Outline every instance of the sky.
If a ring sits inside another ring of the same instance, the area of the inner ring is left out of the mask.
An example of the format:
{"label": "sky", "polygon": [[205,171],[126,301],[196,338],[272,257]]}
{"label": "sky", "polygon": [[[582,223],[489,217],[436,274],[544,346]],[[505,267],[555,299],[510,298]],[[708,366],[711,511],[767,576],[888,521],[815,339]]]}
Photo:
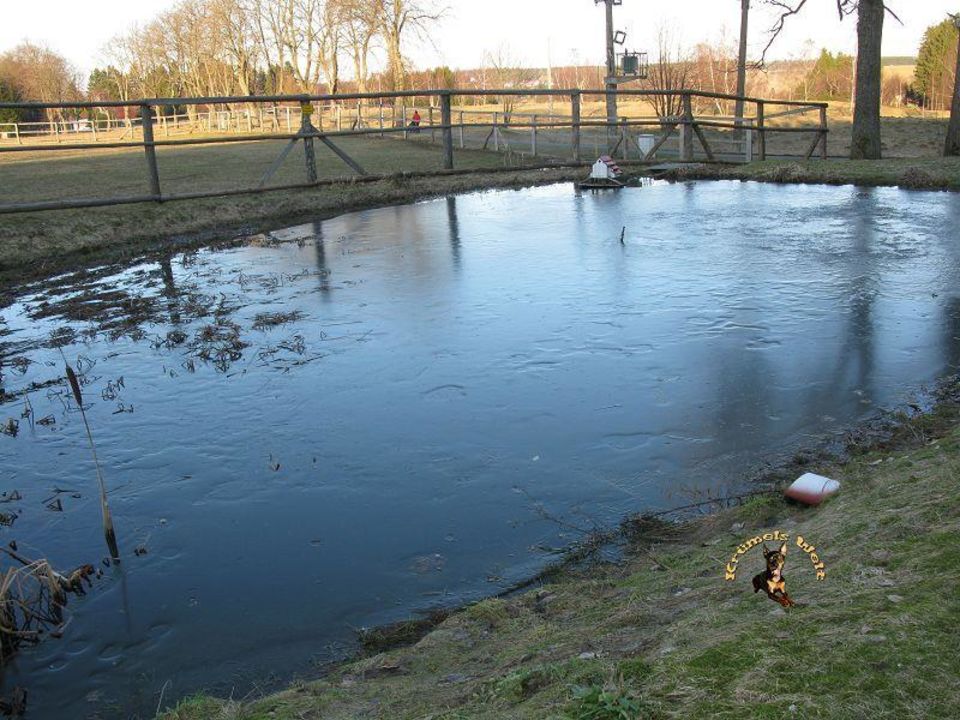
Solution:
{"label": "sky", "polygon": [[[485,53],[502,48],[504,56],[530,66],[581,64],[603,64],[604,52],[604,11],[590,0],[437,0],[448,9],[444,20],[423,40],[413,38],[407,50],[418,70],[444,64],[457,69],[481,66]],[[159,12],[174,5],[177,0],[97,0],[91,3],[74,0],[45,0],[41,2],[0,1],[0,53],[25,39],[46,45],[66,56],[85,76],[101,61],[100,52],[109,39],[135,23],[145,23]],[[627,32],[626,48],[650,51],[653,58],[660,28],[665,28],[685,47],[704,41],[735,40],[739,29],[739,0],[625,0],[615,11],[615,26]],[[834,0],[810,0],[802,15],[793,18],[769,55],[774,59],[800,58],[821,47],[852,53],[855,46],[855,18],[838,19]],[[915,55],[925,28],[944,19],[948,11],[960,11],[960,0],[888,0],[888,4],[901,17],[902,25],[887,15],[883,44],[883,55]],[[751,20],[750,47],[755,56],[765,44],[773,15],[757,6]]]}

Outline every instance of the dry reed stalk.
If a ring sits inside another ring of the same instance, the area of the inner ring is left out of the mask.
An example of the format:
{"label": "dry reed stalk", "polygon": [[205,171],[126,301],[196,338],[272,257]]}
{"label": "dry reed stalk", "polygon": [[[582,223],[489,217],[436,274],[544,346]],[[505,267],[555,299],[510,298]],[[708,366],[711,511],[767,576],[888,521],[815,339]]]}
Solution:
{"label": "dry reed stalk", "polygon": [[64,358],[67,378],[75,400],[79,408],[83,420],[95,466],[99,487],[103,526],[105,538],[111,557],[115,561],[119,561],[120,557],[110,509],[108,503],[105,484],[90,427],[85,413],[79,381],[74,371]]}
{"label": "dry reed stalk", "polygon": [[55,571],[46,560],[30,560],[7,548],[0,547],[1,551],[18,562],[22,566],[9,568],[0,577],[0,666],[23,644],[33,644],[40,641],[45,632],[53,637],[60,637],[65,626],[64,611],[69,593],[84,594],[85,590],[83,583],[96,573],[92,565],[83,565],[67,576]]}

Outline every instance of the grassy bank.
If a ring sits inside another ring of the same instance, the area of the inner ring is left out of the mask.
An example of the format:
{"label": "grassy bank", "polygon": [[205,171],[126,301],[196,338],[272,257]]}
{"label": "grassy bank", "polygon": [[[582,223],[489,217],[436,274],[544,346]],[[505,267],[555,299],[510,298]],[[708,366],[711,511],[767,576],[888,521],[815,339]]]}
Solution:
{"label": "grassy bank", "polygon": [[582,170],[494,170],[473,174],[432,177],[400,177],[374,182],[333,184],[314,188],[272,192],[263,194],[209,198],[156,204],[152,203],[72,210],[50,211],[0,216],[0,287],[98,263],[126,261],[146,253],[163,253],[332,216],[355,209],[409,202],[428,197],[492,187],[516,187],[580,177]]}
{"label": "grassy bank", "polygon": [[671,172],[669,177],[673,179],[735,179],[782,183],[851,184],[871,186],[897,186],[914,189],[960,190],[960,157],[948,158],[936,158],[886,159],[874,161],[856,161],[839,159],[798,161],[769,160],[736,166],[726,165],[693,165]]}
{"label": "grassy bank", "polygon": [[[950,718],[960,704],[960,594],[960,486],[960,433],[956,396],[931,414],[907,421],[890,436],[841,465],[816,466],[842,481],[841,493],[818,509],[788,505],[777,494],[680,526],[635,521],[623,561],[559,572],[541,587],[508,598],[487,600],[450,616],[414,644],[368,656],[337,667],[320,680],[297,683],[286,691],[244,705],[198,696],[165,713],[164,720],[222,720],[400,718],[463,720],[467,718],[574,718],[578,720],[689,717],[732,718]],[[788,610],[751,591],[750,577],[762,568],[759,552],[748,553],[735,583],[725,581],[723,567],[738,545],[755,534],[776,529],[792,535],[785,571],[787,589],[798,605]],[[792,542],[799,534],[813,544],[826,566],[826,579],[818,583],[809,558]]]}

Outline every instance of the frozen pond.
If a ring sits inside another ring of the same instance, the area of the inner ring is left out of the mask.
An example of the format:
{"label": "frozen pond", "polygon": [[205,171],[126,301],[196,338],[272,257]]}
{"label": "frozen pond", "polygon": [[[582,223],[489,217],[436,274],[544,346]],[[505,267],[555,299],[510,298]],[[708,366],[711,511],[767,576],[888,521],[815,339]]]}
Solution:
{"label": "frozen pond", "polygon": [[615,524],[625,513],[683,505],[695,490],[732,486],[749,471],[904,401],[920,386],[956,369],[960,358],[960,195],[888,190],[725,183],[662,184],[610,194],[580,194],[569,185],[477,194],[350,214],[225,247],[136,265],[122,272],[77,274],[38,287],[0,311],[0,422],[18,421],[17,434],[0,436],[0,490],[23,497],[0,508],[19,517],[0,536],[63,570],[105,556],[93,470],[80,417],[67,397],[58,345],[80,370],[124,560],[68,607],[73,619],[64,636],[21,653],[6,671],[3,687],[27,686],[32,717],[151,716],[164,685],[165,704],[201,688],[240,698],[269,678],[287,679],[351,648],[352,628],[397,620],[417,611],[491,594],[536,571],[584,528]]}

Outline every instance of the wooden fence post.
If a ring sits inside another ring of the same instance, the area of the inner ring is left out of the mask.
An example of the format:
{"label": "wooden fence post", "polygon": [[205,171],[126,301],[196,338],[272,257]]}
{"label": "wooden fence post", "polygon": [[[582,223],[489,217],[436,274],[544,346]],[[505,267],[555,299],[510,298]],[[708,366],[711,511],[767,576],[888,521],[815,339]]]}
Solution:
{"label": "wooden fence post", "polygon": [[572,135],[573,160],[576,162],[581,162],[581,131],[580,127],[581,117],[581,96],[579,91],[571,94]]}
{"label": "wooden fence post", "polygon": [[313,139],[310,135],[315,131],[310,119],[313,109],[308,98],[304,98],[301,102],[301,122],[300,133],[303,137],[307,177],[309,182],[316,183],[318,178],[317,173]]}
{"label": "wooden fence post", "polygon": [[[342,106],[338,103],[336,106],[336,120],[337,132],[342,131]],[[322,117],[321,120],[322,123]]]}
{"label": "wooden fence post", "polygon": [[408,128],[406,108],[405,104],[401,106],[401,119],[403,130],[402,136],[404,140],[408,140],[408,135],[407,126]]}
{"label": "wooden fence post", "polygon": [[162,200],[157,161],[155,152],[152,111],[150,105],[144,104],[140,109],[142,126],[143,142],[147,167],[150,190],[154,200],[159,202]]}
{"label": "wooden fence post", "polygon": [[384,136],[384,119],[383,104],[381,99],[379,106],[379,121],[380,137],[383,138]]}
{"label": "wooden fence post", "polygon": [[681,161],[688,162],[693,160],[693,151],[694,151],[692,139],[693,131],[693,116],[691,98],[689,94],[685,92],[682,96],[683,113],[682,138],[682,148]]}
{"label": "wooden fence post", "polygon": [[443,147],[444,169],[452,170],[454,166],[452,122],[451,103],[451,94],[447,91],[440,95]]}
{"label": "wooden fence post", "polygon": [[459,140],[460,148],[463,149],[465,148],[464,132],[464,114],[463,110],[459,110]]}
{"label": "wooden fence post", "polygon": [[19,130],[19,123],[14,123],[14,132],[17,142],[18,145],[22,145],[22,141]]}
{"label": "wooden fence post", "polygon": [[766,146],[765,123],[765,104],[761,101],[757,101],[757,117],[758,139],[758,159],[762,161],[766,159]]}
{"label": "wooden fence post", "polygon": [[431,103],[428,106],[428,113],[429,123],[431,130],[431,142],[435,142],[434,117],[434,109]]}
{"label": "wooden fence post", "polygon": [[821,158],[825,160],[828,158],[827,137],[828,139],[827,111],[827,107],[821,107],[820,110]]}

